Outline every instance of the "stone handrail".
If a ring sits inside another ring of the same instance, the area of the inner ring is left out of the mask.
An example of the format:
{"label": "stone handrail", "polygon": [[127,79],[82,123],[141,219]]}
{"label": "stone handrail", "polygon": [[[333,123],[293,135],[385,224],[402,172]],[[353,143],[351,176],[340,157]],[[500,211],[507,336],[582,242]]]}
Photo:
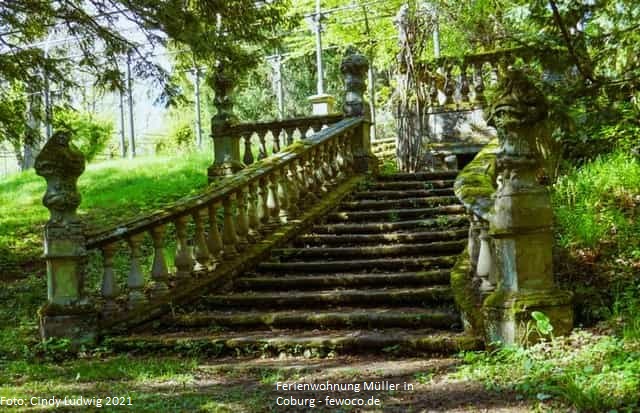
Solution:
{"label": "stone handrail", "polygon": [[217,134],[237,136],[243,140],[244,153],[241,159],[245,165],[251,165],[255,162],[254,152],[257,152],[257,160],[264,159],[270,155],[278,152],[283,148],[294,143],[294,141],[302,140],[322,129],[343,119],[343,114],[332,114],[328,115],[305,117],[266,122],[238,124],[217,129],[213,132]]}
{"label": "stone handrail", "polygon": [[500,79],[501,67],[505,67],[515,61],[518,57],[527,60],[533,55],[523,48],[514,48],[484,53],[471,54],[459,57],[446,56],[431,60],[418,62],[416,68],[418,83],[430,112],[434,113],[453,110],[464,110],[483,107],[486,103],[485,90],[487,84],[496,85]]}
{"label": "stone handrail", "polygon": [[[172,301],[189,290],[189,285],[204,276],[215,279],[217,271],[237,262],[242,252],[316,204],[331,187],[354,174],[361,162],[357,158],[368,152],[359,147],[362,143],[361,131],[368,128],[368,123],[358,116],[345,119],[246,168],[234,175],[214,182],[205,192],[173,204],[158,212],[76,240],[78,245],[65,257],[66,268],[74,267],[71,273],[56,268],[54,251],[47,251],[45,255],[50,273],[50,282],[53,286],[73,284],[73,289],[50,290],[48,303],[41,311],[44,337],[58,336],[65,326],[59,324],[60,314],[83,317],[82,330],[91,331],[91,323],[97,323],[104,329],[134,319],[139,322],[154,313],[153,309]],[[86,294],[87,272],[84,263],[90,250],[98,250],[102,256],[101,276],[99,281],[101,297],[97,299]],[[118,289],[116,259],[127,261],[126,289],[122,292]],[[165,254],[168,239],[175,239],[174,268],[169,268]],[[151,263],[147,271],[141,263],[149,258]],[[222,225],[217,221],[219,211],[224,216]],[[62,150],[74,150],[66,144]],[[92,319],[92,308],[96,313]]]}

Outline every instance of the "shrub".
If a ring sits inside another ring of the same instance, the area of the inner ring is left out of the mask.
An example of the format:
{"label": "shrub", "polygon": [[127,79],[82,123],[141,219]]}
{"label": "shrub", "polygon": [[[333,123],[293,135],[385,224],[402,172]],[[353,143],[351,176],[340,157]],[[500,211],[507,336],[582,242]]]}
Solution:
{"label": "shrub", "polygon": [[170,154],[178,152],[189,152],[194,149],[196,141],[195,134],[191,125],[191,124],[184,122],[180,122],[174,126],[169,135],[161,137],[155,140],[155,152],[158,154]]}
{"label": "shrub", "polygon": [[113,134],[114,127],[112,122],[102,119],[96,117],[89,113],[76,111],[68,108],[58,110],[54,113],[53,122],[53,126],[55,129],[63,127],[70,129],[73,133],[73,142],[84,155],[87,161],[90,162],[100,153],[104,150]]}

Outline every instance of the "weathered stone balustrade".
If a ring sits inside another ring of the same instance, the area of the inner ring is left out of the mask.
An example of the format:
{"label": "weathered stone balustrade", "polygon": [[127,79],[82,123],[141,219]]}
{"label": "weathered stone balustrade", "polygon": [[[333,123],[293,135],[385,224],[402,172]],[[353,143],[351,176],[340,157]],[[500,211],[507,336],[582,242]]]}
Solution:
{"label": "weathered stone balustrade", "polygon": [[426,105],[430,113],[475,109],[484,107],[486,103],[485,91],[488,85],[496,85],[500,79],[501,68],[505,68],[519,58],[526,60],[534,56],[522,48],[515,48],[483,53],[471,54],[460,57],[446,56],[431,60],[419,62],[417,66],[417,76],[422,89],[422,94],[426,99]]}
{"label": "weathered stone balustrade", "polygon": [[556,334],[566,334],[572,327],[571,294],[554,286],[552,259],[552,211],[548,190],[537,181],[536,176],[540,167],[535,153],[536,143],[548,129],[544,127],[548,109],[545,97],[521,71],[506,67],[488,114],[488,123],[496,128],[498,138],[486,147],[459,175],[454,186],[455,193],[469,211],[471,224],[467,251],[461,256],[452,273],[452,284],[456,301],[461,308],[467,329],[485,336],[487,342],[501,342],[507,344],[516,344],[530,341],[531,311],[540,311],[548,315]]}
{"label": "weathered stone balustrade", "polygon": [[323,128],[336,123],[345,117],[341,114],[286,119],[269,122],[250,123],[227,126],[216,131],[217,134],[239,137],[242,150],[241,158],[244,165],[251,165],[257,160],[261,160],[277,152],[299,140],[303,140],[316,133]]}
{"label": "weathered stone balustrade", "polygon": [[[43,202],[52,212],[45,233],[45,256],[48,272],[48,301],[40,311],[42,336],[71,338],[74,342],[93,341],[97,334],[147,321],[169,311],[173,304],[196,298],[206,290],[225,288],[233,278],[265,258],[274,247],[295,235],[303,223],[309,223],[321,216],[349,191],[376,162],[370,148],[368,119],[361,89],[346,90],[344,111],[349,117],[341,120],[336,116],[253,125],[235,129],[240,135],[283,128],[319,129],[316,133],[277,151],[229,176],[218,177],[204,192],[165,207],[160,211],[88,236],[75,212],[81,200],[75,183],[84,169],[84,157],[70,142],[70,133],[57,133],[43,149],[36,163],[36,171],[47,180],[48,188]],[[89,293],[97,286],[88,284],[90,272],[87,267],[87,256],[97,250],[102,257],[98,280],[100,298]],[[362,55],[356,55],[359,64],[366,63]],[[351,67],[347,64],[342,70],[348,72]],[[353,56],[347,56],[346,62],[353,60]]]}

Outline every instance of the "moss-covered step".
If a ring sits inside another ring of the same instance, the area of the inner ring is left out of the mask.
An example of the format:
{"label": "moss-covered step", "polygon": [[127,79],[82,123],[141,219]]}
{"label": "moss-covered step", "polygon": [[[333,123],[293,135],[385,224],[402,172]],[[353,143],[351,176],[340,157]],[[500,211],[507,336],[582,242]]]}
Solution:
{"label": "moss-covered step", "polygon": [[292,248],[274,249],[272,252],[273,259],[282,262],[290,262],[310,259],[315,260],[323,259],[328,260],[338,260],[352,258],[356,259],[409,256],[431,255],[431,256],[460,253],[468,242],[464,240],[458,240],[456,241],[443,241],[427,243],[387,245],[347,247],[322,247]]}
{"label": "moss-covered step", "polygon": [[340,289],[305,291],[276,291],[252,292],[212,295],[207,295],[201,300],[202,308],[220,309],[225,308],[299,308],[324,307],[329,305],[338,306],[360,306],[369,307],[383,305],[410,305],[423,306],[446,303],[452,303],[452,293],[449,285],[439,285],[419,288],[350,289]]}
{"label": "moss-covered step", "polygon": [[444,170],[440,171],[425,172],[407,173],[395,173],[391,174],[379,175],[377,178],[378,181],[408,181],[423,180],[421,181],[431,180],[454,179],[457,175],[459,171],[453,170],[449,170],[447,171]]}
{"label": "moss-covered step", "polygon": [[332,224],[316,225],[311,229],[310,234],[387,234],[392,231],[410,231],[408,230],[420,231],[439,228],[444,229],[468,227],[468,219],[467,215],[459,214],[451,214],[429,219],[409,220],[369,223],[352,223]]}
{"label": "moss-covered step", "polygon": [[446,188],[452,188],[454,184],[454,179],[449,180],[441,180],[419,181],[396,181],[376,182],[370,185],[370,189],[374,190],[418,190],[423,189]]}
{"label": "moss-covered step", "polygon": [[302,310],[272,311],[222,312],[218,311],[210,312],[199,312],[187,314],[179,314],[163,320],[163,332],[166,327],[174,329],[205,328],[218,327],[235,330],[255,327],[270,328],[343,328],[347,327],[376,328],[422,328],[451,329],[460,328],[460,316],[450,309],[427,309],[415,307],[389,308],[346,308],[310,311]]}
{"label": "moss-covered step", "polygon": [[382,200],[361,200],[344,202],[339,206],[343,210],[355,210],[359,211],[366,210],[381,210],[393,208],[398,208],[429,207],[454,204],[460,204],[456,196],[432,196],[430,197],[404,198],[400,199]]}
{"label": "moss-covered step", "polygon": [[391,232],[379,234],[307,234],[298,237],[293,241],[293,245],[299,246],[330,245],[340,245],[345,246],[352,245],[385,244],[420,243],[437,241],[466,240],[468,236],[468,229],[462,228],[449,230],[420,232]]}
{"label": "moss-covered step", "polygon": [[376,200],[385,199],[394,199],[413,198],[437,196],[451,196],[455,194],[453,188],[437,188],[433,189],[423,189],[401,190],[372,190],[354,192],[350,197],[354,199],[372,199]]}
{"label": "moss-covered step", "polygon": [[421,218],[434,217],[449,214],[460,214],[466,211],[463,205],[448,205],[439,207],[427,208],[397,209],[391,209],[375,211],[343,211],[332,213],[327,216],[327,222],[332,223],[339,222],[388,221],[396,221],[417,218]]}
{"label": "moss-covered step", "polygon": [[149,353],[168,352],[214,356],[257,356],[282,354],[316,356],[357,353],[374,353],[407,355],[450,354],[462,351],[480,350],[484,346],[480,339],[463,333],[445,332],[429,329],[412,330],[398,329],[382,329],[380,330],[350,330],[320,331],[273,330],[249,332],[221,333],[203,333],[197,336],[191,332],[159,335],[155,334],[115,337],[105,340],[105,345],[117,351]]}
{"label": "moss-covered step", "polygon": [[273,273],[278,272],[291,273],[308,272],[323,273],[351,271],[399,271],[403,270],[408,271],[420,271],[428,269],[445,268],[450,268],[455,262],[457,255],[451,256],[427,257],[394,258],[338,261],[323,261],[289,262],[285,263],[275,262],[263,262],[257,266],[256,271]]}
{"label": "moss-covered step", "polygon": [[432,271],[380,273],[347,273],[315,274],[281,275],[274,275],[244,276],[234,280],[234,285],[237,290],[273,290],[278,289],[299,290],[323,288],[341,288],[398,286],[448,284],[450,279],[450,270],[432,270]]}

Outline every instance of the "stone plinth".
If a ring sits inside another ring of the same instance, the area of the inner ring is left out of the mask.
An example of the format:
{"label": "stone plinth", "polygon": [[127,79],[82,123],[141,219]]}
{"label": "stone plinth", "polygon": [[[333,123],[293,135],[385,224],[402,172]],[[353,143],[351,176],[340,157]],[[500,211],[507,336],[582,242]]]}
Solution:
{"label": "stone plinth", "polygon": [[334,112],[335,99],[332,95],[326,94],[321,94],[319,95],[314,95],[308,98],[308,100],[312,105],[312,116],[319,116],[328,115]]}
{"label": "stone plinth", "polygon": [[535,152],[536,141],[546,132],[547,104],[543,96],[522,72],[511,70],[498,88],[498,96],[489,113],[489,124],[496,127],[500,148],[497,154],[498,187],[493,208],[490,214],[490,235],[493,240],[494,254],[493,278],[498,282],[496,290],[485,299],[484,305],[486,334],[489,342],[501,342],[505,344],[518,344],[533,338],[529,336],[529,323],[534,323],[530,312],[539,311],[549,317],[556,335],[568,333],[572,326],[573,318],[570,293],[557,289],[554,282],[552,257],[553,235],[553,215],[548,189],[537,182],[536,175],[539,167]]}

